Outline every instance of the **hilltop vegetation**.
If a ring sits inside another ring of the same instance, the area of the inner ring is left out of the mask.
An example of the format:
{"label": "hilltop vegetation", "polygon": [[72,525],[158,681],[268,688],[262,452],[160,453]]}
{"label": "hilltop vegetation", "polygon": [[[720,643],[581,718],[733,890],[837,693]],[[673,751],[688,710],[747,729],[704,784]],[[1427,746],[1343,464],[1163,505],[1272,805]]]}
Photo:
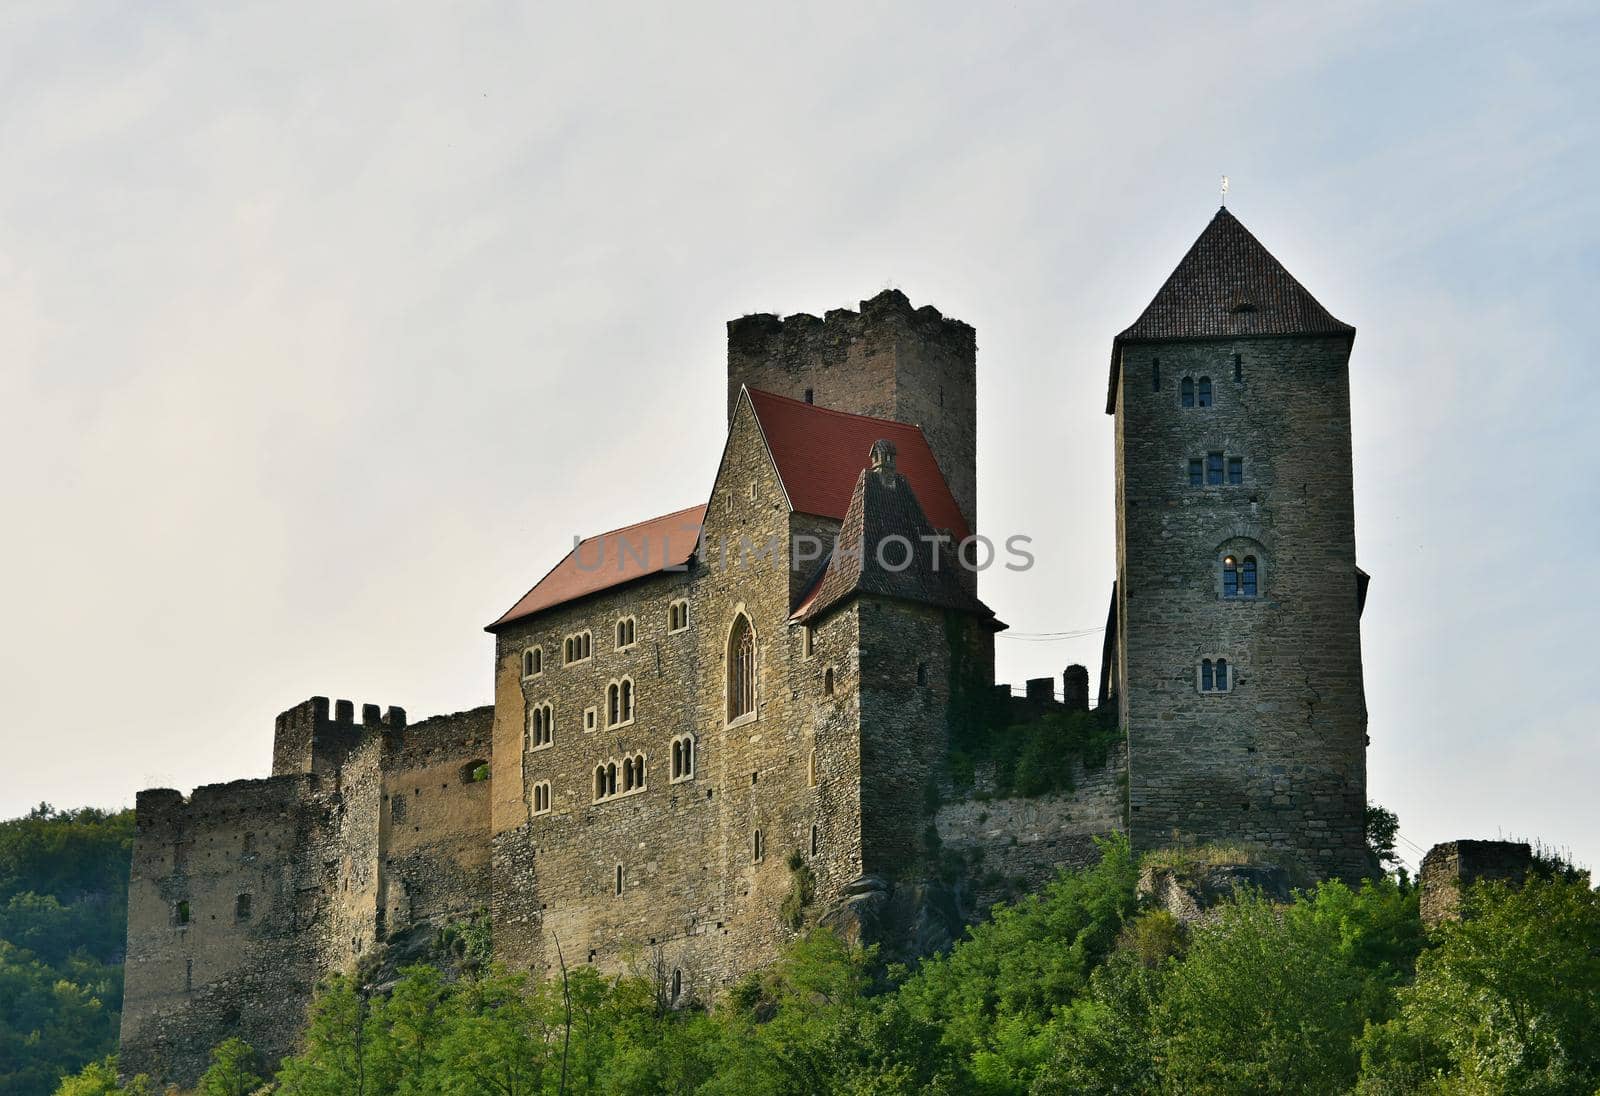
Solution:
{"label": "hilltop vegetation", "polygon": [[[1424,935],[1415,891],[1393,877],[1355,887],[1327,882],[1280,905],[1254,894],[1238,894],[1190,930],[1134,896],[1139,863],[1122,839],[1108,839],[1097,867],[1070,874],[995,914],[951,952],[911,970],[880,965],[875,956],[819,931],[800,939],[780,964],[741,983],[713,1009],[668,1007],[668,991],[642,956],[639,976],[611,980],[584,966],[539,984],[491,967],[452,981],[431,967],[412,967],[386,997],[337,978],[319,993],[302,1054],[285,1062],[276,1079],[281,1096],[640,1094],[970,1093],[1003,1096],[1037,1093],[1492,1093],[1593,1095],[1600,1078],[1600,899],[1583,877],[1551,872],[1518,889],[1490,883],[1468,893],[1465,921]],[[259,1081],[249,1048],[225,1043],[201,1091],[242,1094]],[[144,1089],[115,1087],[113,1067],[98,1064],[61,1087],[61,1096],[109,1096]]]}
{"label": "hilltop vegetation", "polygon": [[60,1077],[116,1049],[122,994],[122,956],[126,931],[127,886],[133,831],[133,811],[108,812],[92,809],[58,811],[43,803],[23,818],[0,822],[0,1092],[12,1096],[42,1096],[53,1091]]}

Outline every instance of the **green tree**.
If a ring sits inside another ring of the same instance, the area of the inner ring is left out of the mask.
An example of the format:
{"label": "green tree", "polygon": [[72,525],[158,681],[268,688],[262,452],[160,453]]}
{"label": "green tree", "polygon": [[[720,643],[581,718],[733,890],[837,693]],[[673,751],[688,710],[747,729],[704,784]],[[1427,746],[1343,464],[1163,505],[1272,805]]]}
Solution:
{"label": "green tree", "polygon": [[1368,1031],[1362,1043],[1362,1089],[1367,1092],[1420,1091],[1522,1094],[1593,1093],[1600,1087],[1600,941],[1600,897],[1583,878],[1531,878],[1520,888],[1497,882],[1472,885],[1463,896],[1461,921],[1444,923],[1437,931],[1437,945],[1418,959],[1416,981],[1399,992],[1399,1016]]}
{"label": "green tree", "polygon": [[240,1038],[228,1038],[213,1050],[209,1067],[198,1081],[197,1096],[248,1096],[266,1082],[255,1071],[259,1058],[251,1045]]}

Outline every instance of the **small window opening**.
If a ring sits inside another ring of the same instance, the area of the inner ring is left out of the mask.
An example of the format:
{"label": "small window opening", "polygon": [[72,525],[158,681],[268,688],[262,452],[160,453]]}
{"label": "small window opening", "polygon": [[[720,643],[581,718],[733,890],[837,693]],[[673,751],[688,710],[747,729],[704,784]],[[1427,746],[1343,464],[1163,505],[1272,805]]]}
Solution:
{"label": "small window opening", "polygon": [[175,913],[177,924],[182,925],[186,925],[190,923],[191,916],[190,903],[186,900],[180,900],[176,905]]}
{"label": "small window opening", "polygon": [[1235,382],[1242,382],[1243,378],[1242,371],[1242,354],[1236,353],[1232,357],[1233,371],[1233,378]]}
{"label": "small window opening", "polygon": [[804,402],[807,404],[814,404],[814,390],[808,387],[804,391]]}
{"label": "small window opening", "polygon": [[[671,1000],[673,1004],[677,1003],[682,993],[682,970],[675,968],[672,975],[671,984]],[[807,390],[808,396],[810,390]]]}
{"label": "small window opening", "polygon": [[763,858],[763,837],[761,829],[757,828],[754,832],[752,845],[754,862],[760,862]]}
{"label": "small window opening", "polygon": [[824,677],[824,695],[830,696],[834,695],[835,689],[835,679],[833,667],[829,667],[825,672]]}
{"label": "small window opening", "polygon": [[1190,377],[1184,377],[1180,383],[1181,406],[1185,408],[1193,408],[1195,404],[1194,380]]}
{"label": "small window opening", "polygon": [[615,868],[615,893],[620,896],[623,892],[624,888],[624,870],[622,864],[617,864]]}
{"label": "small window opening", "polygon": [[811,825],[811,838],[810,847],[812,856],[816,856],[820,848],[820,828],[818,824]]}

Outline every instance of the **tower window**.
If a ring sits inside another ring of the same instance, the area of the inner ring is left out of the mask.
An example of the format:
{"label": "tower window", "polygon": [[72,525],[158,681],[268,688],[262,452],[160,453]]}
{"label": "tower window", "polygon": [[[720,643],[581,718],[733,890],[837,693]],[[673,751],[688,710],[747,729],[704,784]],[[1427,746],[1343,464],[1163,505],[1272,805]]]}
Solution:
{"label": "tower window", "polygon": [[1223,483],[1224,467],[1224,455],[1218,451],[1207,454],[1206,463],[1206,485],[1219,485]]}
{"label": "tower window", "polygon": [[820,848],[820,828],[818,824],[813,824],[811,828],[811,855],[816,857]]}
{"label": "tower window", "polygon": [[753,633],[747,617],[741,613],[736,618],[729,638],[727,662],[727,686],[728,706],[727,717],[730,722],[745,716],[754,714],[756,709],[755,696],[754,645]]}
{"label": "tower window", "polygon": [[688,601],[680,599],[672,602],[669,606],[669,633],[683,631],[688,627]]}
{"label": "tower window", "polygon": [[1242,382],[1243,378],[1242,367],[1242,354],[1236,353],[1232,357],[1233,371],[1233,378],[1236,383]]}
{"label": "tower window", "polygon": [[692,735],[685,735],[673,740],[671,745],[670,778],[674,783],[693,779],[695,770],[695,741]]}
{"label": "tower window", "polygon": [[758,863],[762,861],[764,853],[763,837],[761,829],[758,828],[754,830],[752,846],[753,858],[754,862]]}
{"label": "tower window", "polygon": [[548,814],[551,810],[551,785],[549,781],[534,783],[532,790],[532,813],[536,815]]}
{"label": "tower window", "polygon": [[1242,596],[1252,598],[1257,596],[1257,562],[1255,557],[1245,557],[1243,562],[1241,578]]}
{"label": "tower window", "polygon": [[617,681],[609,683],[607,689],[607,727],[613,727],[625,725],[634,720],[634,686],[631,678],[625,677]]}
{"label": "tower window", "polygon": [[624,870],[622,864],[617,864],[615,868],[615,893],[619,896],[623,894],[624,886]]}
{"label": "tower window", "polygon": [[615,631],[616,635],[616,648],[621,651],[634,645],[636,634],[636,620],[632,616],[617,620]]}
{"label": "tower window", "polygon": [[1198,383],[1197,406],[1203,408],[1212,406],[1212,382],[1208,375],[1200,378]]}
{"label": "tower window", "polygon": [[542,647],[530,647],[523,652],[523,677],[529,677],[539,676],[542,672]]}
{"label": "tower window", "polygon": [[830,696],[834,695],[835,689],[835,677],[833,668],[829,667],[825,672],[823,689],[824,695]]}
{"label": "tower window", "polygon": [[1200,667],[1199,684],[1201,693],[1227,693],[1230,689],[1229,668],[1227,658],[1203,659]]}
{"label": "tower window", "polygon": [[1258,571],[1257,558],[1253,556],[1240,557],[1230,553],[1223,558],[1223,586],[1222,590],[1224,598],[1256,598],[1258,591]]}
{"label": "tower window", "polygon": [[1185,376],[1182,380],[1180,386],[1181,406],[1185,408],[1193,408],[1195,404],[1195,390],[1193,378]]}
{"label": "tower window", "polygon": [[564,664],[570,664],[584,661],[592,657],[592,634],[587,631],[565,637],[563,646]]}
{"label": "tower window", "polygon": [[807,624],[802,627],[802,649],[803,657],[809,658],[815,654],[815,625]]}
{"label": "tower window", "polygon": [[1188,475],[1190,486],[1203,486],[1204,472],[1203,461],[1198,458],[1189,459],[1188,466]]}
{"label": "tower window", "polygon": [[1231,485],[1242,485],[1242,457],[1227,457],[1227,482]]}

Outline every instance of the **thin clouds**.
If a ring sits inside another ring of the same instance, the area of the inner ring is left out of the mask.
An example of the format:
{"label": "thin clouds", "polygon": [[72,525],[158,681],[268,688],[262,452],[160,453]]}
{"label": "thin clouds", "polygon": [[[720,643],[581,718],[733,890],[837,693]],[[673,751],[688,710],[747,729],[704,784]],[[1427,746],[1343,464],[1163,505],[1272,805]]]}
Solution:
{"label": "thin clouds", "polygon": [[[1596,290],[1593,17],[1578,8],[1161,9],[1130,18],[1099,7],[842,6],[762,13],[746,5],[438,10],[257,5],[110,11],[7,7],[0,45],[0,444],[3,571],[14,579],[0,646],[0,691],[10,710],[0,805],[128,801],[137,783],[191,784],[263,772],[273,713],[316,691],[439,712],[489,699],[489,643],[479,630],[564,552],[572,538],[704,499],[723,421],[722,321],[746,311],[838,308],[892,283],[977,326],[980,346],[980,486],[985,526],[1032,534],[1040,562],[1029,574],[985,576],[986,597],[1022,631],[1066,630],[1103,621],[1112,568],[1109,422],[1100,411],[1110,335],[1133,318],[1210,215],[1219,171],[1233,175],[1232,207],[1333,312],[1360,328],[1353,362],[1360,558],[1375,577],[1366,625],[1374,790],[1420,843],[1498,827],[1542,834],[1600,861],[1600,833],[1488,759],[1520,728],[1573,769],[1600,762],[1587,722],[1600,703],[1581,650],[1600,622],[1583,584],[1593,569],[1596,499],[1578,452],[1586,318]],[[1096,639],[1002,648],[1001,677],[1017,681],[1099,656]]]}

